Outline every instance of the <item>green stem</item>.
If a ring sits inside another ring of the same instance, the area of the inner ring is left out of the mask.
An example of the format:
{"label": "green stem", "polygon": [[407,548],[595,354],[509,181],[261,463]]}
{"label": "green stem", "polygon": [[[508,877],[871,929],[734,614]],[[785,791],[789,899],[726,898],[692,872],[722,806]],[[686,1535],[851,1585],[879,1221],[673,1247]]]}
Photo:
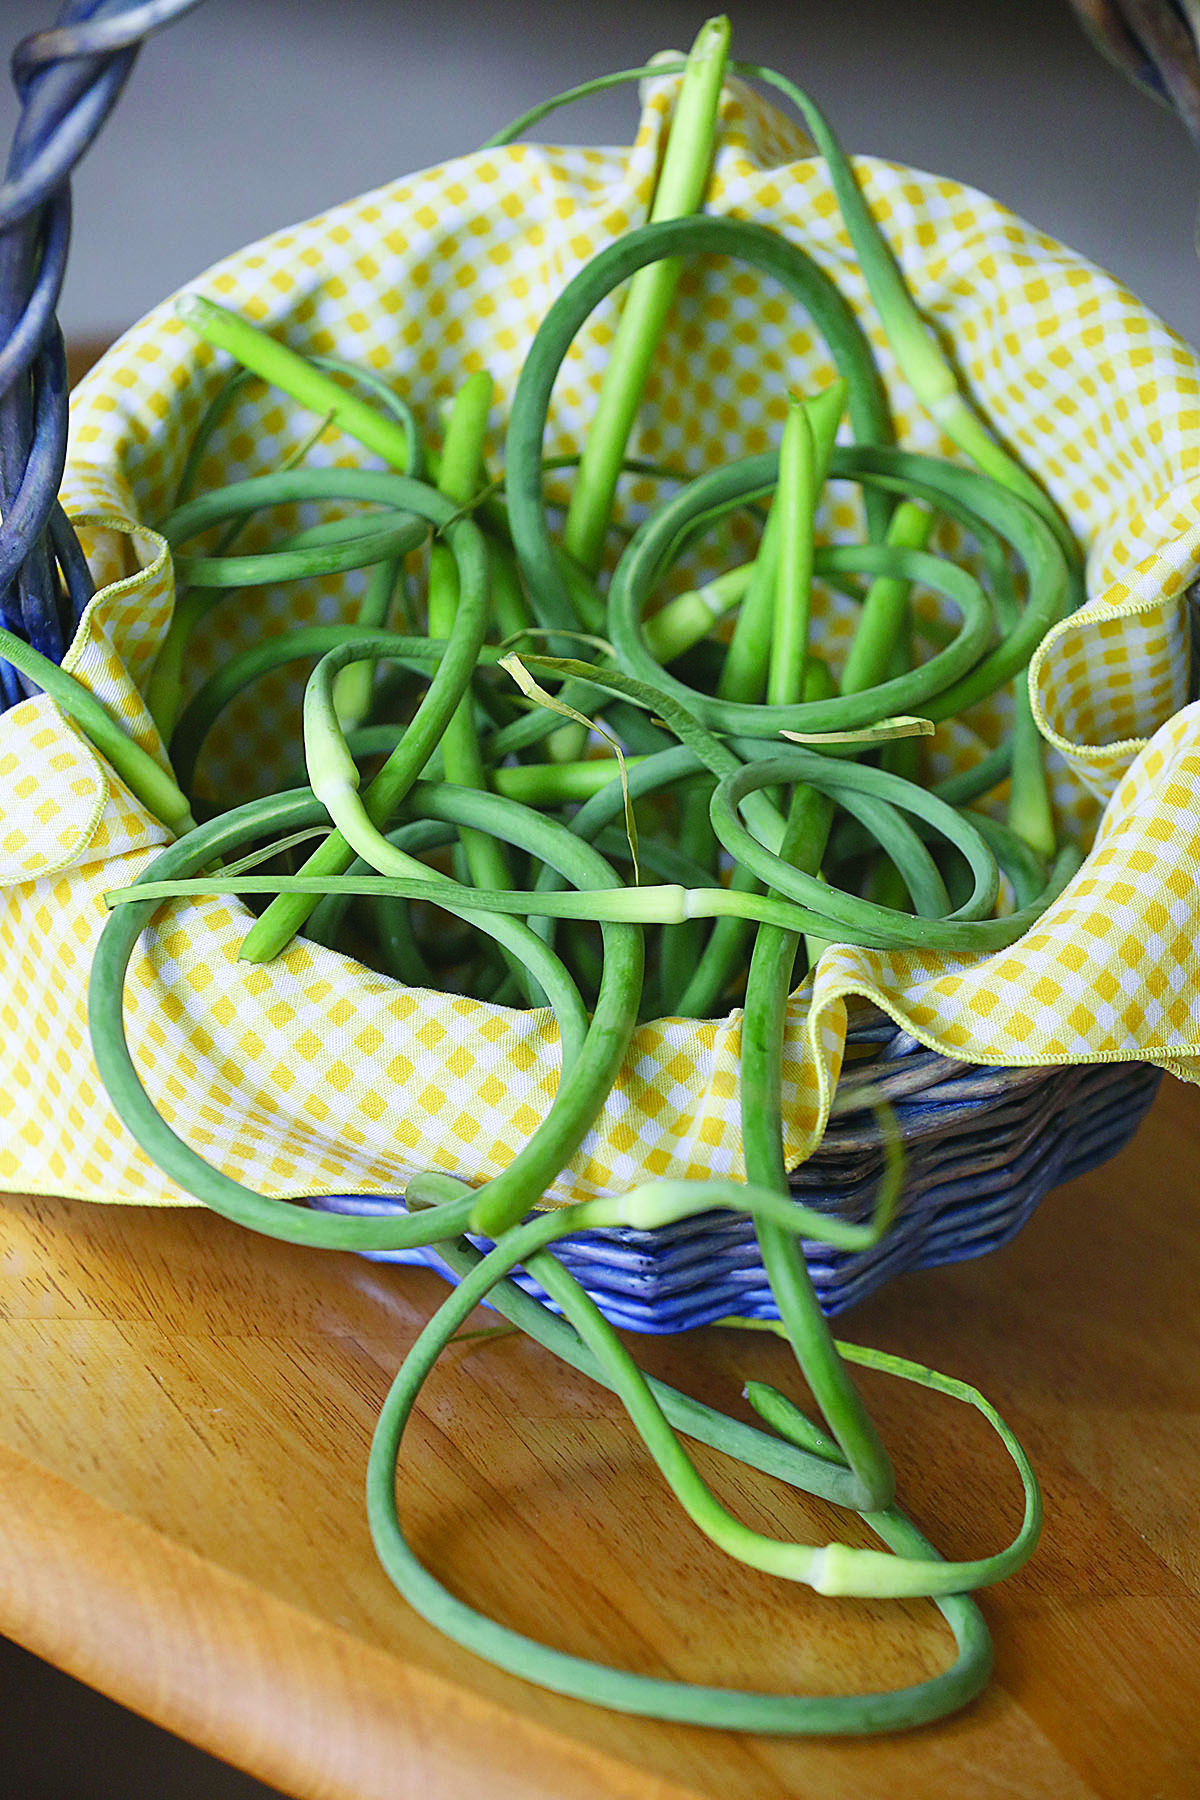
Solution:
{"label": "green stem", "polygon": [[[339,384],[304,357],[236,313],[195,292],[185,292],[175,300],[175,314],[208,344],[231,355],[235,361],[319,416],[328,415],[332,422],[399,472],[412,471],[412,440],[406,423],[382,411]],[[436,457],[426,456],[432,472],[436,473]]]}
{"label": "green stem", "polygon": [[165,744],[169,743],[175,727],[182,698],[184,665],[192,634],[199,623],[224,596],[225,590],[194,587],[184,591],[181,585],[177,587],[174,611],[158,652],[146,689],[146,705]]}
{"label": "green stem", "polygon": [[[613,900],[625,903],[605,929],[603,971],[595,1009],[577,1060],[561,1080],[549,1113],[530,1137],[518,1162],[482,1189],[472,1214],[473,1228],[496,1237],[530,1210],[579,1146],[603,1106],[621,1068],[636,1023],[644,970],[643,934],[629,925],[637,919],[638,890],[625,890],[609,864],[558,823],[490,793],[442,784],[422,790],[423,807],[435,816],[449,804],[458,809],[450,815],[461,826],[488,831],[491,819],[506,818],[512,842],[569,870],[584,871]],[[470,916],[477,901],[483,913],[494,911],[495,894],[468,889],[442,875],[434,885],[413,876],[413,860],[382,837],[357,794],[357,771],[337,728],[332,706],[332,681],[339,667],[358,650],[353,646],[327,655],[310,677],[304,707],[305,739],[313,791],[330,812],[342,840],[375,869],[415,890],[433,885],[433,902]],[[505,919],[502,933],[494,921],[487,927],[496,940],[532,965],[534,950],[549,955],[544,943],[524,925]]]}
{"label": "green stem", "polygon": [[[704,962],[706,942],[712,931],[702,921],[690,920],[662,931],[659,952],[659,1002],[662,1012],[669,1016],[679,1016],[680,1002],[696,970]],[[709,817],[709,804],[712,787],[711,779],[693,782],[679,797],[679,822],[676,841],[682,854],[705,871],[705,885],[717,880],[720,848]]]}
{"label": "green stem", "polygon": [[[563,536],[566,549],[592,573],[600,566],[623,456],[679,278],[682,265],[672,259],[638,272],[631,281],[614,339],[569,507]],[[718,107],[730,39],[730,22],[723,16],[708,20],[697,34],[681,83],[650,215],[652,223],[693,213],[701,208],[710,173]]]}
{"label": "green stem", "polygon": [[[569,1207],[513,1227],[449,1297],[410,1350],[404,1369],[418,1371],[417,1390],[443,1345],[497,1281],[522,1264],[549,1281],[579,1335],[605,1369],[613,1387],[681,1505],[702,1531],[730,1554],[758,1569],[813,1586],[818,1592],[880,1597],[904,1597],[954,1594],[999,1578],[1028,1559],[1036,1542],[1041,1506],[1036,1484],[1021,1447],[986,1402],[981,1403],[1019,1466],[1026,1485],[1026,1521],[1015,1542],[1000,1555],[957,1564],[920,1557],[895,1556],[833,1542],[820,1548],[772,1539],[742,1524],[724,1509],[700,1476],[669,1425],[646,1379],[595,1305],[559,1265],[552,1269],[539,1256],[555,1239],[610,1221],[622,1210],[619,1203],[600,1201]],[[422,1184],[419,1177],[409,1187],[412,1205]],[[754,1211],[760,1197],[746,1195],[747,1208]],[[939,1377],[949,1390],[963,1386]],[[409,1387],[404,1370],[398,1386]],[[858,1360],[870,1360],[873,1354],[860,1352]],[[394,1451],[390,1482],[394,1494]]]}
{"label": "green stem", "polygon": [[[488,786],[499,795],[545,811],[590,800],[614,782],[619,789],[619,766],[615,758],[603,756],[562,764],[529,763],[512,766],[489,766],[486,771]],[[402,740],[406,726],[384,724],[362,727],[347,735],[347,745],[356,760],[391,751]],[[627,774],[646,763],[647,757],[626,755],[625,762]],[[435,759],[431,759],[426,772],[431,780],[435,774]]]}
{"label": "green stem", "polygon": [[[895,1486],[891,1463],[852,1381],[835,1348],[796,1238],[777,1222],[763,1216],[755,1223],[767,1275],[785,1330],[803,1374],[832,1429],[859,1487],[853,1505],[874,1511],[892,1504]],[[741,1121],[747,1180],[791,1199],[783,1152],[782,1085],[787,1005],[798,938],[792,933],[764,925],[757,934],[748,977],[743,1029],[741,1065]],[[819,870],[833,813],[829,798],[802,784],[795,790],[780,857],[814,877]],[[876,1216],[883,1231],[897,1197],[898,1178]]]}
{"label": "green stem", "polygon": [[[918,1724],[963,1704],[985,1683],[992,1664],[986,1629],[976,1609],[960,1595],[939,1596],[935,1602],[953,1628],[959,1653],[951,1670],[905,1689],[867,1695],[797,1696],[701,1687],[622,1671],[547,1647],[483,1616],[450,1593],[424,1568],[403,1536],[396,1505],[396,1469],[403,1433],[425,1380],[443,1349],[480,1299],[495,1291],[500,1308],[519,1307],[524,1297],[505,1277],[502,1265],[515,1239],[519,1254],[537,1255],[537,1227],[523,1227],[511,1233],[504,1250],[473,1263],[408,1353],[386,1400],[372,1444],[367,1480],[367,1505],[373,1541],[384,1568],[405,1599],[424,1617],[462,1646],[496,1664],[545,1687],[617,1710],[681,1722],[753,1731],[870,1733]],[[645,1404],[619,1344],[594,1338],[588,1314],[588,1341],[548,1318],[532,1327],[539,1339],[553,1331],[559,1353],[625,1399],[629,1390],[642,1410]],[[899,1512],[889,1511],[875,1524],[880,1536],[909,1559],[925,1559],[935,1569],[937,1553]],[[692,1420],[696,1435],[726,1445],[737,1424],[700,1415]],[[729,1445],[757,1466],[765,1466],[742,1434]],[[667,1404],[692,1404],[654,1387]]]}
{"label": "green stem", "polygon": [[[888,673],[895,649],[904,634],[911,583],[902,579],[885,575],[876,577],[869,586],[840,682],[842,694],[857,693],[880,684]],[[892,516],[885,541],[889,546],[918,551],[925,549],[933,524],[932,513],[912,501],[901,501]]]}
{"label": "green stem", "polygon": [[[725,700],[748,702],[759,700],[765,690],[772,643],[772,615],[776,601],[781,508],[772,505],[734,631],[727,650],[717,692]],[[814,482],[819,488],[826,479],[840,421],[845,408],[849,383],[841,378],[802,402],[807,415],[813,449]],[[645,632],[647,646],[654,652],[651,632]]]}
{"label": "green stem", "polygon": [[1027,673],[1022,670],[1013,683],[1012,758],[1008,824],[1038,855],[1047,860],[1054,857],[1058,841],[1044,759],[1044,749],[1032,710]]}
{"label": "green stem", "polygon": [[[965,905],[948,917],[913,916],[884,908],[816,881],[811,901],[740,891],[735,887],[687,888],[677,884],[583,888],[567,893],[525,889],[486,893],[436,876],[423,865],[420,877],[391,873],[367,877],[322,874],[317,867],[319,852],[299,875],[205,876],[157,881],[143,888],[133,886],[106,891],[104,902],[115,909],[140,900],[223,894],[293,896],[303,901],[306,917],[320,897],[327,894],[397,897],[442,906],[464,917],[501,915],[517,920],[536,916],[621,925],[676,925],[690,919],[738,919],[876,949],[966,953],[996,951],[1018,941],[1063,889],[1080,864],[1079,854],[1069,847],[1061,851],[1037,895],[1013,913],[1000,918],[964,917]],[[374,841],[363,822],[365,812],[352,790],[323,785],[322,792],[363,847]],[[984,834],[991,838],[993,823],[976,814],[972,824],[982,848]],[[768,779],[778,782],[792,772],[785,763],[772,766]],[[765,855],[755,862],[766,877],[774,873]],[[978,882],[969,910],[980,912]],[[461,795],[472,791],[446,787],[445,792]],[[500,802],[499,794],[482,796]]]}
{"label": "green stem", "polygon": [[0,628],[0,656],[37,684],[80,729],[93,746],[101,753],[140,803],[174,835],[182,835],[195,827],[188,800],[169,773],[145,750],[124,732],[103,704],[72,675],[7,630]]}
{"label": "green stem", "polygon": [[[544,436],[554,382],[573,340],[595,308],[620,282],[659,260],[685,254],[731,255],[778,279],[792,298],[801,301],[824,337],[838,369],[850,380],[848,405],[857,440],[890,443],[893,434],[885,395],[866,339],[856,317],[834,284],[797,245],[758,225],[736,219],[699,215],[647,224],[625,235],[593,257],[554,301],[528,350],[513,398],[506,442],[506,488],[510,529],[531,604],[543,626],[571,627],[576,616],[546,519],[543,488]],[[867,514],[882,532],[893,506],[889,495],[867,493]],[[758,490],[754,499],[774,485],[773,480]]]}
{"label": "green stem", "polygon": [[789,410],[780,451],[779,479],[774,510],[780,511],[778,561],[767,685],[768,703],[778,706],[790,706],[803,696],[808,640],[813,562],[813,528],[819,485],[816,448],[806,412],[798,397],[789,396]]}
{"label": "green stem", "polygon": [[1066,555],[1078,566],[1079,554],[1075,539],[1052,500],[1026,470],[996,441],[963,394],[955,370],[913,299],[896,259],[867,204],[851,164],[823,113],[805,92],[777,72],[759,65],[738,63],[738,71],[769,84],[785,94],[799,110],[827,165],[842,217],[888,339],[902,371],[928,413],[985,474],[1032,506],[1052,529]]}
{"label": "green stem", "polygon": [[[456,516],[453,503],[402,477],[392,477],[409,498],[412,509],[444,529],[459,568],[460,596],[452,633],[425,696],[402,741],[367,789],[362,801],[372,825],[385,826],[401,799],[419,776],[469,686],[484,639],[487,619],[487,559],[482,537],[470,518]],[[296,892],[279,894],[244,939],[239,953],[243,961],[268,962],[284,950],[312,910],[312,900]],[[307,874],[338,875],[350,866],[356,852],[336,831],[304,866]],[[384,639],[363,638],[363,655],[387,656]],[[346,752],[346,760],[357,779],[352,760]]]}
{"label": "green stem", "polygon": [[520,585],[511,551],[505,546],[489,541],[489,565],[491,577],[491,610],[498,636],[503,641],[513,637],[533,625],[533,617]]}
{"label": "green stem", "polygon": [[[495,386],[489,373],[481,370],[468,377],[456,395],[448,422],[438,483],[439,493],[461,506],[478,487],[483,463],[484,439]],[[487,786],[469,685],[444,731],[441,748],[445,778],[456,785],[480,789]],[[446,544],[438,540],[431,548],[427,608],[429,636],[449,640],[453,634],[459,601],[459,582],[455,556]],[[472,884],[483,889],[504,889],[513,886],[510,862],[503,846],[490,835],[465,828],[459,834]],[[509,948],[504,957],[531,1006],[543,1005],[544,997],[532,982],[519,953]],[[489,575],[494,562],[489,555]]]}
{"label": "green stem", "polygon": [[[356,616],[356,623],[365,631],[386,628],[397,583],[402,578],[403,560],[399,558],[374,564]],[[376,672],[372,664],[364,662],[353,665],[342,672],[336,697],[338,716],[344,730],[351,731],[369,715]]]}
{"label": "green stem", "polygon": [[[619,788],[619,767],[615,759],[605,756],[564,764],[533,764],[493,768],[488,771],[488,781],[495,792],[528,805],[546,809],[584,802],[613,783]],[[647,759],[626,755],[625,763],[627,774]]]}
{"label": "green stem", "polygon": [[666,665],[684,654],[707,636],[716,622],[742,601],[753,574],[754,564],[748,564],[733,568],[697,589],[688,590],[668,601],[643,623],[646,640],[656,661]]}
{"label": "green stem", "polygon": [[[97,1067],[115,1111],[144,1150],[172,1181],[227,1218],[283,1241],[335,1249],[405,1249],[463,1233],[480,1196],[474,1194],[431,1215],[345,1219],[263,1197],[213,1167],[177,1135],[154,1107],[141,1081],[125,1035],[124,996],[129,961],[141,933],[158,907],[151,888],[158,878],[190,877],[227,852],[234,853],[276,831],[306,830],[321,820],[324,808],[307,790],[249,803],[196,830],[158,856],[132,891],[133,902],[113,914],[102,930],[93,961],[88,993],[88,1017]],[[500,800],[442,786],[424,798],[424,812],[452,823],[477,822],[481,807],[496,829],[515,829],[514,842],[538,849],[573,877],[593,878],[608,867],[592,849],[519,807],[499,816]],[[562,1038],[564,1081],[578,1102],[578,1088],[591,1086],[597,1071],[582,1056],[592,1037],[576,991],[552,952],[536,942],[530,950],[536,972],[551,997]],[[540,1194],[548,1183],[545,1130],[535,1133],[498,1180],[502,1188]],[[433,882],[435,904],[453,906],[454,883]],[[619,972],[618,979],[640,979],[637,962]],[[622,933],[622,940],[631,939],[640,952],[640,933]]]}

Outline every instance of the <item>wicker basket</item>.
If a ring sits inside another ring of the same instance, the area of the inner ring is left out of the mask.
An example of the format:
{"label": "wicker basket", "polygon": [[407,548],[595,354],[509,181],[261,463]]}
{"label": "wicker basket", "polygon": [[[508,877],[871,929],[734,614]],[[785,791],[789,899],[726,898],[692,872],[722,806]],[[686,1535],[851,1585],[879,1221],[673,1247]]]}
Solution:
{"label": "wicker basket", "polygon": [[[890,1103],[906,1155],[905,1181],[896,1219],[873,1250],[851,1254],[810,1242],[803,1247],[822,1308],[830,1316],[849,1308],[896,1274],[983,1255],[1010,1241],[1050,1190],[1113,1157],[1132,1138],[1156,1094],[1162,1072],[1145,1064],[1082,1066],[1063,1070],[974,1068],[925,1050],[882,1013],[870,1011],[851,1024],[849,1041],[871,1052],[843,1076],[820,1149],[791,1177],[794,1194],[819,1210],[857,1221],[868,1215],[883,1161],[874,1102]],[[713,1213],[651,1232],[621,1229],[582,1233],[551,1247],[614,1324],[641,1332],[670,1333],[709,1324],[725,1316],[778,1317],[750,1218]],[[344,1213],[385,1214],[396,1206],[375,1198],[336,1197],[319,1204]],[[429,1267],[454,1279],[434,1249],[379,1255],[373,1259]],[[538,1284],[520,1275],[527,1290],[546,1300]]]}

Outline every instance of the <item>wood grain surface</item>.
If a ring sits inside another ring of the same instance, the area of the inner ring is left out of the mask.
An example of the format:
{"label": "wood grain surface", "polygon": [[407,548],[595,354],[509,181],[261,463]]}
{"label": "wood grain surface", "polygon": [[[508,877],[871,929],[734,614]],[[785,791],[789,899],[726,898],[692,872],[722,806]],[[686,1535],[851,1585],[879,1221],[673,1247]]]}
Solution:
{"label": "wood grain surface", "polygon": [[[405,1607],[375,1562],[365,1523],[363,1480],[371,1430],[394,1368],[444,1289],[435,1277],[251,1238],[209,1214],[0,1197],[0,1631],[160,1723],[304,1800],[540,1800],[880,1799],[1193,1800],[1200,1789],[1200,1095],[1169,1080],[1137,1141],[1116,1161],[1051,1196],[1012,1246],[978,1262],[902,1278],[844,1320],[844,1335],[910,1355],[979,1384],[1021,1434],[1044,1484],[1047,1526],[1036,1557],[1022,1575],[981,1597],[996,1642],[997,1674],[984,1696],[958,1718],[914,1734],[864,1742],[752,1739],[625,1719],[539,1692],[455,1649]],[[411,1426],[400,1481],[401,1515],[419,1553],[454,1589],[510,1624],[572,1651],[691,1680],[813,1691],[903,1684],[942,1665],[950,1637],[931,1606],[825,1600],[726,1563],[677,1512],[611,1398],[515,1336],[453,1347]],[[903,1502],[946,1555],[975,1555],[1008,1539],[1020,1515],[1018,1484],[986,1427],[951,1402],[867,1375],[862,1384],[896,1462]],[[740,1387],[751,1374],[795,1388],[781,1344],[713,1330],[636,1346],[651,1370],[746,1417]],[[713,1486],[753,1524],[798,1536],[854,1535],[842,1515],[697,1451]],[[101,346],[72,352],[76,379]]]}
{"label": "wood grain surface", "polygon": [[[1139,1138],[1117,1161],[1051,1196],[1012,1246],[977,1262],[902,1278],[844,1320],[844,1335],[914,1356],[981,1385],[1025,1440],[1046,1490],[1046,1534],[1031,1566],[981,1599],[996,1641],[997,1675],[983,1698],[958,1718],[915,1734],[863,1742],[752,1739],[621,1718],[529,1688],[449,1645],[399,1601],[374,1559],[364,1518],[363,1479],[371,1429],[395,1365],[443,1290],[436,1277],[252,1238],[212,1215],[39,1199],[0,1199],[0,1631],[130,1706],[303,1800],[439,1800],[467,1796],[874,1800],[876,1796],[1177,1800],[1200,1794],[1200,1096],[1169,1080]],[[415,1419],[400,1478],[401,1515],[421,1556],[457,1591],[510,1624],[573,1651],[692,1680],[810,1690],[901,1684],[942,1664],[949,1636],[931,1606],[826,1600],[725,1563],[676,1510],[610,1398],[518,1336],[453,1346]],[[864,1376],[910,1512],[948,1555],[973,1555],[1007,1540],[1020,1514],[1018,1484],[983,1425],[946,1399]],[[736,1412],[749,1374],[796,1388],[780,1344],[715,1329],[637,1346],[652,1370]],[[699,1451],[703,1471],[750,1522],[819,1540],[846,1532],[842,1515]]]}

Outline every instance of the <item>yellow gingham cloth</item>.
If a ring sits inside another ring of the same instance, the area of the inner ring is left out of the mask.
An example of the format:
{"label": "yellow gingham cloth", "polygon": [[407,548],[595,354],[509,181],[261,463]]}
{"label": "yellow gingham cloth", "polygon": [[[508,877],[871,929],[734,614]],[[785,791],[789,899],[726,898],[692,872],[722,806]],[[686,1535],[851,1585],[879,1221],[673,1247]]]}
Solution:
{"label": "yellow gingham cloth", "polygon": [[[1079,877],[1020,944],[990,959],[885,954],[833,946],[792,1008],[784,1084],[789,1159],[799,1161],[821,1136],[843,1055],[847,995],[869,995],[930,1047],[992,1065],[1144,1059],[1200,1080],[1199,710],[1186,706],[1186,587],[1200,558],[1200,395],[1196,355],[1117,284],[981,195],[951,181],[860,158],[858,175],[925,313],[950,343],[984,414],[1043,480],[1088,550],[1089,605],[1049,635],[1030,672],[1062,826],[1093,849]],[[558,1036],[549,1018],[400,986],[307,941],[265,970],[235,960],[248,915],[238,902],[217,898],[164,908],[131,963],[126,1016],[135,1057],[153,1099],[176,1130],[224,1171],[273,1196],[397,1191],[418,1168],[484,1179],[502,1170],[545,1111],[558,1080]],[[334,353],[387,374],[436,436],[440,405],[469,371],[486,365],[497,381],[496,448],[525,347],[555,294],[598,247],[643,219],[677,79],[645,83],[640,128],[632,149],[515,147],[478,153],[388,186],[227,259],[196,285],[306,352]],[[181,1202],[111,1113],[90,1057],[84,986],[107,890],[132,881],[165,836],[46,697],[0,716],[0,1187],[122,1202]],[[169,510],[188,444],[227,367],[162,307],[128,333],[76,392],[64,504],[83,527],[100,588],[65,662],[156,756],[163,750],[140,697],[173,605],[171,562],[149,526]],[[824,347],[798,311],[754,271],[702,258],[688,267],[631,453],[697,469],[777,442],[788,385],[813,390],[833,374]],[[623,1189],[645,1175],[739,1174],[739,1012],[715,1022],[667,1020],[643,1028],[597,1128],[555,1185],[551,1199]],[[798,128],[732,81],[723,99],[711,210],[767,222],[802,241],[849,297],[874,342],[904,444],[950,456],[953,451],[915,403],[881,335],[820,161]],[[303,668],[267,678],[228,711],[200,763],[206,792],[243,798],[295,764]],[[244,592],[213,611],[193,639],[190,684],[267,631],[352,615],[361,576]],[[311,432],[313,420],[256,386],[243,396],[209,446],[200,488],[270,470]],[[577,447],[591,410],[618,302],[610,298],[574,345],[557,387],[548,452]],[[1004,728],[1003,698],[938,731],[927,761],[931,779],[976,759]],[[827,539],[856,531],[857,496],[838,484],[818,526]],[[820,595],[816,626],[836,662],[850,603]],[[309,461],[352,466],[370,459],[330,430]],[[626,478],[620,502],[630,521],[656,497],[652,482]],[[275,514],[270,530],[315,522],[332,508]],[[721,552],[710,550],[690,576],[715,572]]]}

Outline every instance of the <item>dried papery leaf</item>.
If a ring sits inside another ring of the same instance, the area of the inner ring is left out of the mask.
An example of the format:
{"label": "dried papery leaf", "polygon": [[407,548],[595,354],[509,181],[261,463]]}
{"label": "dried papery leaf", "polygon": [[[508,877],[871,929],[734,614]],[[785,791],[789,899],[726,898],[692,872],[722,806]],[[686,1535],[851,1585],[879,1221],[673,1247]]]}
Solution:
{"label": "dried papery leaf", "polygon": [[327,825],[296,832],[271,843],[262,846],[223,868],[222,872],[225,877],[231,877],[250,871],[275,857],[314,839],[328,837],[331,828]]}
{"label": "dried papery leaf", "polygon": [[795,743],[819,747],[826,745],[886,743],[899,739],[934,735],[935,722],[925,717],[899,715],[862,728],[809,733],[786,730],[779,732],[781,737]]}
{"label": "dried papery leaf", "polygon": [[512,653],[501,657],[498,665],[508,673],[526,696],[549,710],[585,727],[589,732],[595,730],[612,746],[616,757],[623,795],[625,826],[633,866],[635,886],[640,884],[637,829],[628,782],[627,769],[623,750],[617,738],[603,725],[581,713],[552,695],[538,683],[516,654]]}
{"label": "dried papery leaf", "polygon": [[280,465],[281,470],[289,470],[298,466],[313,448],[321,441],[329,427],[334,424],[336,416],[332,410],[325,414],[305,437],[293,449]]}
{"label": "dried papery leaf", "polygon": [[551,638],[556,639],[569,639],[599,650],[615,659],[616,653],[613,645],[602,637],[584,632],[555,627],[524,626],[519,630],[510,634],[501,641],[499,648],[505,650],[525,639]]}

